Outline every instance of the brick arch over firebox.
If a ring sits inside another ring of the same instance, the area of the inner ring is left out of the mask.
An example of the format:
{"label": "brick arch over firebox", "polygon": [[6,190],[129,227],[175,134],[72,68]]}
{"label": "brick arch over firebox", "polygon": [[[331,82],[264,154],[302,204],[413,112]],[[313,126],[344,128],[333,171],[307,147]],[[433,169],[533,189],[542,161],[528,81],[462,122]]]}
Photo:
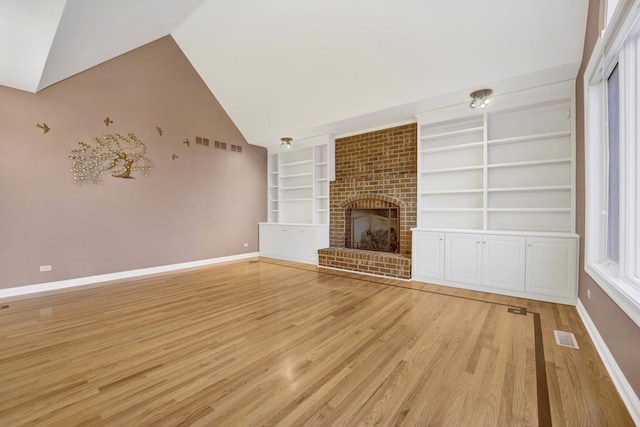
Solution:
{"label": "brick arch over firebox", "polygon": [[351,196],[344,201],[342,205],[342,209],[368,208],[389,207],[399,207],[402,211],[406,210],[406,203],[403,201],[387,194],[377,194],[373,193],[369,194],[365,193]]}

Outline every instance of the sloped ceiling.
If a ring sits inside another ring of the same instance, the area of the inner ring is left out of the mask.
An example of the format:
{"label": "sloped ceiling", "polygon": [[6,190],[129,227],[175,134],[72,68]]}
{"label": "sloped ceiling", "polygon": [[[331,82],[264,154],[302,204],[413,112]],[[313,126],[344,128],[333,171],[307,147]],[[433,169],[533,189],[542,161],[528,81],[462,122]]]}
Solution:
{"label": "sloped ceiling", "polygon": [[328,132],[345,133],[410,119],[414,113],[468,100],[469,91],[489,85],[498,93],[575,77],[582,55],[588,0],[487,0],[470,2],[466,0],[363,0],[307,2],[296,0],[134,0],[0,0],[0,84],[35,92],[72,75],[170,33],[249,143],[267,146],[277,144],[282,136],[301,138]]}

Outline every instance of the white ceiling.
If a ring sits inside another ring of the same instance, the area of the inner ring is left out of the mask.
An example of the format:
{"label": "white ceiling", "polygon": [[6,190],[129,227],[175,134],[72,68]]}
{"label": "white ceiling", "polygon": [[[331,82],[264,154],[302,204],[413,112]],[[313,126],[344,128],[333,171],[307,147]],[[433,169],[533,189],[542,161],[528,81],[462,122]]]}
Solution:
{"label": "white ceiling", "polygon": [[267,146],[277,144],[283,135],[298,139],[326,132],[341,134],[411,119],[414,113],[467,100],[470,90],[490,85],[498,94],[552,81],[575,78],[582,55],[588,0],[395,0],[325,0],[317,2],[294,0],[128,0],[0,0],[0,84],[33,92],[170,33],[249,143]]}

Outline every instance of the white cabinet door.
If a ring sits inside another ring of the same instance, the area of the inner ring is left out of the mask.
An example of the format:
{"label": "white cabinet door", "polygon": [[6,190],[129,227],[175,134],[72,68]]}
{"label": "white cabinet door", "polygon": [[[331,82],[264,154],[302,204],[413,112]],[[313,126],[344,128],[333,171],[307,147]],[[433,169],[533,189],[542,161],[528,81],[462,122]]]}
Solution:
{"label": "white cabinet door", "polygon": [[524,237],[516,236],[484,235],[482,243],[482,281],[483,285],[494,287],[499,289],[524,291],[525,287],[525,244],[526,240]]}
{"label": "white cabinet door", "polygon": [[259,234],[260,256],[277,257],[284,256],[285,252],[284,231],[284,227],[270,224],[259,224]]}
{"label": "white cabinet door", "polygon": [[284,230],[284,237],[285,253],[284,255],[288,258],[300,258],[302,251],[302,235],[300,227],[291,226],[287,226]]}
{"label": "white cabinet door", "polygon": [[280,257],[285,256],[285,233],[286,229],[284,227],[276,225],[269,225],[269,232],[268,234],[271,241],[271,254],[275,257]]}
{"label": "white cabinet door", "polygon": [[525,287],[527,293],[564,299],[569,303],[575,303],[577,291],[576,275],[577,263],[577,239],[555,238],[528,237],[526,252],[526,280]]}
{"label": "white cabinet door", "polygon": [[270,237],[270,232],[268,224],[259,224],[259,252],[261,256],[267,256],[271,255],[273,251],[272,246],[272,241]]}
{"label": "white cabinet door", "polygon": [[468,234],[446,233],[445,240],[445,279],[457,282],[473,284],[481,284],[481,246],[482,236],[477,234]]}
{"label": "white cabinet door", "polygon": [[436,232],[426,232],[414,231],[412,236],[413,248],[413,275],[417,278],[425,278],[444,279],[444,233]]}
{"label": "white cabinet door", "polygon": [[317,264],[318,240],[318,231],[316,228],[308,227],[300,227],[300,232],[301,252],[298,256],[302,258],[307,261]]}

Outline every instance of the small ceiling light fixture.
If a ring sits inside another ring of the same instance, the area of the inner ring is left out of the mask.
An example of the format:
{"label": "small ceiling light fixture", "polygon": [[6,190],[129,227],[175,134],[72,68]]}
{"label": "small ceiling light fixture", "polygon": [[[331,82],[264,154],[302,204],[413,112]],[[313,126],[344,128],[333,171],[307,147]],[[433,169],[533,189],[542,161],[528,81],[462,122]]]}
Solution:
{"label": "small ceiling light fixture", "polygon": [[472,100],[469,107],[474,108],[477,106],[484,109],[490,101],[490,97],[494,91],[491,89],[480,89],[482,90],[477,90],[471,93],[470,96]]}
{"label": "small ceiling light fixture", "polygon": [[291,146],[291,144],[292,138],[288,137],[282,137],[281,140],[280,148],[290,148]]}

